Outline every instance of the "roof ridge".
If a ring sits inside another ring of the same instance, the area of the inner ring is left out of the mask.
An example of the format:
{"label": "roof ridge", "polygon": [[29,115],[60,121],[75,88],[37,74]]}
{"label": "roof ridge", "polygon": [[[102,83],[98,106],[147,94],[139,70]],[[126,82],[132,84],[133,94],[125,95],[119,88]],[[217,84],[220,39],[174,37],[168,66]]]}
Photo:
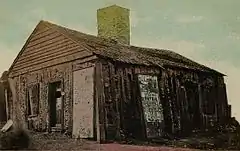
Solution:
{"label": "roof ridge", "polygon": [[68,26],[61,25],[47,21],[41,20],[44,24],[46,24],[50,26],[54,26],[58,28],[60,28],[74,32],[78,32],[76,33],[81,34],[84,36],[91,36],[91,37],[103,40],[105,42],[107,42],[111,44],[117,44],[115,43],[121,44],[116,41],[116,40],[109,38],[98,37],[98,36],[82,32],[78,30],[67,27]]}

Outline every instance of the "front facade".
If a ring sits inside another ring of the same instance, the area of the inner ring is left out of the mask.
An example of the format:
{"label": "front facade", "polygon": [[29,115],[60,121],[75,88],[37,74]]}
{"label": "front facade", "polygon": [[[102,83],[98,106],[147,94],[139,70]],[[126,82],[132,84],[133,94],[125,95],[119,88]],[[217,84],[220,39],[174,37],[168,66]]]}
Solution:
{"label": "front facade", "polygon": [[[112,41],[108,42],[103,42],[97,37],[87,35],[62,27],[47,22],[41,21],[32,33],[10,69],[8,77],[14,84],[16,99],[13,99],[11,89],[7,88],[6,94],[9,118],[14,119],[20,119],[27,128],[40,132],[51,131],[62,132],[70,134],[75,138],[93,138],[104,141],[110,139],[124,139],[125,137],[144,138],[156,138],[161,137],[167,133],[178,135],[188,134],[195,129],[205,129],[223,123],[230,117],[224,81],[222,74],[203,66],[190,61],[183,57],[180,62],[178,57],[168,56],[167,51],[155,50],[162,53],[156,57],[154,52],[148,53],[140,48],[130,46],[126,45],[118,44]],[[129,39],[128,34],[123,41]],[[151,62],[155,58],[155,63]],[[128,11],[124,10],[124,14]]]}
{"label": "front facade", "polygon": [[[31,35],[23,49],[24,49],[10,71],[9,77],[14,81],[16,90],[17,99],[13,100],[10,93],[8,102],[9,106],[12,106],[12,111],[10,118],[16,118],[17,115],[26,125],[29,129],[40,131],[65,131],[68,133],[72,133],[73,127],[73,111],[77,102],[73,102],[74,94],[73,86],[75,81],[81,79],[80,75],[75,74],[82,74],[76,71],[86,67],[80,67],[86,64],[89,68],[95,64],[88,62],[96,59],[96,57],[90,53],[84,50],[78,45],[71,40],[50,27],[44,25],[40,23]],[[93,75],[93,72],[88,74]],[[76,78],[76,80],[72,80]]]}

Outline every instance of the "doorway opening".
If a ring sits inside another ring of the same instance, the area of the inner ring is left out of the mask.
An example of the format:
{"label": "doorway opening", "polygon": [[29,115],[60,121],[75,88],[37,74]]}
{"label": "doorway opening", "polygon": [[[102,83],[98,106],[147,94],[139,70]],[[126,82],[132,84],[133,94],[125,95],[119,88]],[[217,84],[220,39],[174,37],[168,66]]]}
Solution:
{"label": "doorway opening", "polygon": [[60,131],[62,130],[63,118],[63,99],[61,86],[61,82],[59,80],[58,82],[50,83],[49,86],[49,98],[50,114],[49,112],[50,119],[50,123],[51,131]]}
{"label": "doorway opening", "polygon": [[189,81],[185,83],[186,92],[187,100],[186,99],[188,106],[188,114],[190,115],[189,124],[189,130],[194,129],[199,129],[201,124],[200,121],[201,121],[199,103],[199,95],[198,84]]}

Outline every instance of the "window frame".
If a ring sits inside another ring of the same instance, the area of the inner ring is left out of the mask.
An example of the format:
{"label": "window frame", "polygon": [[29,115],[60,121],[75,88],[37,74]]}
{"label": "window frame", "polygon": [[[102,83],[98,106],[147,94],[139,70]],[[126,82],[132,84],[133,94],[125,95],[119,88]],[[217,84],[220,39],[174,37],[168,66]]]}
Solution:
{"label": "window frame", "polygon": [[[37,84],[32,84],[27,87],[26,92],[26,100],[27,106],[26,104],[27,108],[26,111],[27,117],[35,117],[39,115],[40,105],[40,83],[35,83]],[[35,94],[37,96],[34,96],[34,91],[36,91]],[[36,106],[34,111],[34,105]],[[38,99],[34,101],[33,99],[37,99],[36,98]],[[33,104],[36,103],[38,104]]]}

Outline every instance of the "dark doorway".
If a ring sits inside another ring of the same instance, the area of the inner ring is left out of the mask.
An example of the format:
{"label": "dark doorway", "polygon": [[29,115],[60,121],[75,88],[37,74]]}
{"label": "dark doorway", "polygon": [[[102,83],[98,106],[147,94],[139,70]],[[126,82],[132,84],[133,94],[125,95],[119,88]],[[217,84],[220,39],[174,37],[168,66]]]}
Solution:
{"label": "dark doorway", "polygon": [[49,98],[50,112],[49,117],[50,115],[50,125],[53,132],[53,128],[60,130],[62,126],[62,117],[63,113],[62,111],[63,107],[63,103],[62,98],[63,100],[61,93],[62,92],[61,87],[61,82],[54,82],[49,84]]}
{"label": "dark doorway", "polygon": [[199,96],[198,85],[196,83],[190,82],[186,82],[185,85],[187,96],[188,111],[190,114],[191,127],[194,129],[198,129],[200,125],[200,115],[199,100]]}

